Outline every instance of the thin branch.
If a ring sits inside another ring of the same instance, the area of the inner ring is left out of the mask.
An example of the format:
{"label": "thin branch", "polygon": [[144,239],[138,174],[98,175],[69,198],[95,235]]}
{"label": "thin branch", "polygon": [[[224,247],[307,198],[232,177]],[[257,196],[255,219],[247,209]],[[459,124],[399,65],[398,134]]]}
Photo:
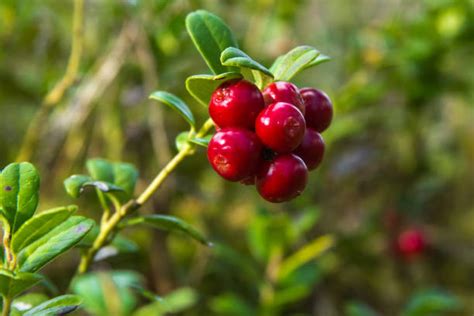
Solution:
{"label": "thin branch", "polygon": [[74,0],[73,26],[71,51],[68,62],[65,74],[62,78],[44,98],[39,109],[33,118],[28,128],[18,155],[17,161],[30,161],[40,138],[41,132],[47,121],[49,113],[54,106],[60,102],[66,91],[75,82],[79,68],[83,47],[83,35],[84,13],[84,0]]}

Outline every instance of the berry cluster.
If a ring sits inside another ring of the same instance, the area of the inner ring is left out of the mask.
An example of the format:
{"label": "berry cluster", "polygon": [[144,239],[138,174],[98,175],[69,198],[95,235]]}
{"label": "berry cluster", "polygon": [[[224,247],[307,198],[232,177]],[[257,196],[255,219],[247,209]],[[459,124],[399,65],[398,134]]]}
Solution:
{"label": "berry cluster", "polygon": [[333,113],[331,101],[324,92],[311,88],[298,89],[294,84],[287,82],[275,82],[268,85],[262,92],[253,84],[245,80],[231,80],[222,84],[213,92],[209,106],[209,113],[215,124],[217,131],[208,144],[208,159],[215,171],[224,178],[230,181],[239,181],[245,184],[255,184],[260,195],[269,202],[281,202],[290,200],[301,194],[307,184],[308,170],[315,170],[322,161],[324,150],[324,141],[320,134],[330,125]]}

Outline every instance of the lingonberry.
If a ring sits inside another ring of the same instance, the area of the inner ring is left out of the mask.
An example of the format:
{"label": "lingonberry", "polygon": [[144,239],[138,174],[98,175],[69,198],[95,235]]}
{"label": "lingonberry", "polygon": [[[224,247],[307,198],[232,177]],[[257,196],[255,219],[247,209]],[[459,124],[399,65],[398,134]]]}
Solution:
{"label": "lingonberry", "polygon": [[305,119],[301,112],[294,106],[289,103],[281,102],[270,104],[270,105],[261,111],[261,112],[257,118],[255,128],[258,136],[264,145],[279,153],[287,153],[292,151],[299,146],[303,139],[306,127],[305,126]]}
{"label": "lingonberry", "polygon": [[209,113],[215,124],[221,128],[230,127],[239,127],[251,129],[253,130],[255,122],[257,116],[264,106],[263,96],[257,86],[245,80],[241,80],[237,79],[228,81],[222,84],[213,92],[209,105]]}
{"label": "lingonberry", "polygon": [[307,127],[311,127],[320,133],[327,129],[330,124],[332,120],[333,114],[333,107],[331,101],[327,95],[323,92],[319,90],[312,88],[304,88],[299,90],[303,98],[305,105],[306,113],[305,111],[305,116]]}
{"label": "lingonberry", "polygon": [[263,91],[263,95],[266,105],[278,102],[286,102],[292,104],[298,108],[304,115],[305,111],[305,106],[304,101],[297,87],[293,84],[289,82],[279,81],[269,84]]}
{"label": "lingonberry", "polygon": [[307,128],[302,142],[294,152],[298,156],[303,159],[309,171],[318,167],[321,162],[323,158],[325,146],[324,141],[321,135],[312,128]]}
{"label": "lingonberry", "polygon": [[407,229],[399,234],[396,243],[396,249],[401,255],[407,259],[410,259],[422,253],[425,249],[427,245],[426,241],[425,236],[421,230],[417,229]]}
{"label": "lingonberry", "polygon": [[259,194],[268,201],[276,203],[287,201],[294,198],[302,193],[307,183],[308,171],[306,166],[302,159],[293,154],[285,154],[277,156],[273,161],[265,161],[257,172],[256,184]]}
{"label": "lingonberry", "polygon": [[207,154],[209,162],[217,173],[224,178],[230,181],[239,181],[255,174],[258,163],[261,156],[262,146],[260,141],[255,133],[241,128],[223,128],[214,135],[209,143]]}

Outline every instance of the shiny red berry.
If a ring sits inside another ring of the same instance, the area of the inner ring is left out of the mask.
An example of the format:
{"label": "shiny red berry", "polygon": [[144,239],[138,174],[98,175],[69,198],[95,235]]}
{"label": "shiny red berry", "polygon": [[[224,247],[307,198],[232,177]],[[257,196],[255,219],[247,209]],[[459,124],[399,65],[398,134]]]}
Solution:
{"label": "shiny red berry", "polygon": [[301,144],[296,149],[293,153],[302,158],[306,165],[308,170],[312,170],[318,167],[322,160],[324,155],[325,145],[324,141],[321,135],[312,128],[307,128]]}
{"label": "shiny red berry", "polygon": [[425,250],[427,245],[425,236],[421,230],[415,229],[409,229],[400,233],[397,239],[396,246],[397,251],[403,256],[408,259],[412,258],[420,254]]}
{"label": "shiny red berry", "polygon": [[306,127],[305,126],[305,119],[301,112],[294,106],[288,103],[282,102],[278,102],[270,105],[263,110],[261,112],[257,118],[255,128],[258,136],[264,145],[279,153],[287,153],[292,151],[299,146],[303,139]]}
{"label": "shiny red berry", "polygon": [[237,79],[228,81],[222,84],[213,92],[209,105],[209,113],[215,124],[221,128],[230,127],[239,127],[251,129],[253,130],[255,122],[257,116],[264,106],[263,96],[257,86],[245,80],[241,80]]}
{"label": "shiny red berry", "polygon": [[306,166],[302,159],[295,155],[291,154],[278,155],[273,161],[266,161],[259,169],[257,173],[256,184],[259,194],[268,201],[278,203],[290,200],[294,198],[302,193],[307,183],[308,171]]}
{"label": "shiny red berry", "polygon": [[209,143],[207,153],[209,162],[217,173],[224,178],[230,181],[239,181],[255,174],[262,151],[262,145],[255,133],[241,128],[224,128],[215,134]]}
{"label": "shiny red berry", "polygon": [[306,109],[305,117],[307,126],[313,128],[320,133],[327,129],[330,124],[332,120],[333,114],[333,107],[331,101],[327,95],[322,91],[312,88],[304,88],[300,90],[300,92],[304,100]]}
{"label": "shiny red berry", "polygon": [[277,102],[286,102],[292,104],[298,108],[304,115],[305,111],[305,106],[304,101],[297,87],[293,84],[289,82],[280,81],[278,82],[274,82],[268,85],[263,91],[263,95],[266,105],[268,105]]}

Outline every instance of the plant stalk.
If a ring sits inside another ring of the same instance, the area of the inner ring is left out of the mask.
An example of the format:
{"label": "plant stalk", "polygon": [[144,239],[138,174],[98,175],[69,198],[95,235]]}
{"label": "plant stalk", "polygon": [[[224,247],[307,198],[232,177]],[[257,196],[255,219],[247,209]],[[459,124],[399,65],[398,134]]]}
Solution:
{"label": "plant stalk", "polygon": [[4,297],[3,300],[3,305],[2,316],[9,316],[10,314],[11,306],[12,302],[12,298],[10,297]]}
{"label": "plant stalk", "polygon": [[[100,231],[92,246],[81,258],[77,273],[82,274],[86,273],[90,266],[94,257],[100,249],[110,241],[115,233],[118,225],[122,219],[139,208],[151,198],[154,193],[158,190],[166,179],[179,164],[188,156],[194,154],[196,145],[191,143],[187,143],[167,164],[158,174],[150,184],[137,199],[128,202],[119,209],[107,220],[101,224]],[[197,133],[191,132],[189,137],[203,138],[214,125],[211,119],[208,119]]]}
{"label": "plant stalk", "polygon": [[56,104],[60,102],[66,91],[75,81],[79,69],[83,46],[83,32],[84,10],[84,0],[74,0],[73,26],[71,51],[66,70],[62,78],[44,98],[40,107],[33,118],[27,130],[16,161],[29,161],[39,140],[41,132],[45,125],[49,114],[51,110]]}

